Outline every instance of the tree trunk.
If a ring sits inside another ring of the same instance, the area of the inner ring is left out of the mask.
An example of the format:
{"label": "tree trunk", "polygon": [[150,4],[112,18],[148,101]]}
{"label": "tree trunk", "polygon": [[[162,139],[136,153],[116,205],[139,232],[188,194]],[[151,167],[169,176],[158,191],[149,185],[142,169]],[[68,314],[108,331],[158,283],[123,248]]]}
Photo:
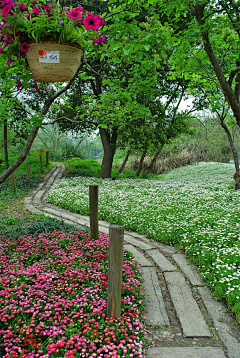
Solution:
{"label": "tree trunk", "polygon": [[[1,175],[0,176],[0,184],[4,182],[23,162],[26,158],[30,150],[34,140],[36,137],[41,124],[44,118],[44,117],[40,118],[39,117],[39,122],[38,126],[33,126],[25,146],[22,152],[14,163]],[[55,100],[57,98],[62,94],[66,92],[71,86],[78,74],[82,65],[81,63],[75,75],[68,83],[65,87],[56,93],[52,95],[50,93],[45,83],[45,87],[48,97],[42,109],[40,117],[46,115],[51,105]]]}
{"label": "tree trunk", "polygon": [[236,171],[234,175],[235,185],[235,189],[238,190],[240,189],[240,180],[239,165],[238,154],[236,149],[230,132],[226,124],[223,122],[224,118],[222,117],[220,117],[220,123],[222,127],[226,133],[229,141],[230,146],[233,156],[235,168]]}
{"label": "tree trunk", "polygon": [[5,169],[7,170],[9,167],[8,150],[8,142],[7,144],[8,140],[8,134],[7,121],[5,121],[4,124],[4,146],[5,162]]}
{"label": "tree trunk", "polygon": [[117,132],[117,128],[115,127],[114,126],[112,136],[109,131],[104,128],[99,129],[103,147],[104,151],[104,153],[100,174],[100,178],[110,178],[111,176],[112,165],[114,156],[116,150]]}
{"label": "tree trunk", "polygon": [[152,171],[153,167],[155,164],[157,159],[161,152],[162,148],[162,147],[163,146],[159,147],[155,154],[150,163],[144,171],[143,176],[144,177]]}
{"label": "tree trunk", "polygon": [[204,49],[212,65],[214,71],[218,79],[219,83],[226,98],[231,108],[235,118],[238,126],[240,127],[240,109],[239,98],[237,98],[232,89],[231,86],[226,79],[221,68],[216,56],[214,52],[210,41],[209,34],[208,30],[206,30],[206,18],[204,14],[204,8],[206,5],[204,2],[203,4],[194,6],[195,16],[196,19],[201,28],[201,35],[203,42]]}
{"label": "tree trunk", "polygon": [[129,156],[131,152],[131,148],[130,148],[127,153],[123,162],[120,168],[119,169],[119,173],[122,173],[128,160]]}
{"label": "tree trunk", "polygon": [[142,169],[143,163],[144,160],[147,152],[147,149],[143,151],[141,156],[137,170],[135,174],[137,177],[139,176]]}

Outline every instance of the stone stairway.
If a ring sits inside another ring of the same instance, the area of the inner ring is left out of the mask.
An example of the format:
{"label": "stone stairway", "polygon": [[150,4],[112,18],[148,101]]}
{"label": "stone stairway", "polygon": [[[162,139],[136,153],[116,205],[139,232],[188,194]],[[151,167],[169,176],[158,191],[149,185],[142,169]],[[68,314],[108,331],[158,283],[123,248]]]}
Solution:
{"label": "stone stairway", "polygon": [[[190,263],[183,254],[173,247],[150,240],[143,235],[131,232],[124,232],[124,247],[131,252],[140,266],[147,297],[144,318],[147,329],[146,343],[147,349],[147,358],[240,358],[240,336],[239,329],[223,304],[213,299],[210,291],[198,273],[196,266]],[[51,204],[46,203],[47,194],[49,189],[62,175],[65,169],[62,164],[57,164],[48,174],[38,188],[25,198],[25,207],[33,213],[42,213],[52,217],[60,219],[69,224],[89,227],[89,217],[70,212]],[[99,232],[109,233],[109,223],[99,220]]]}

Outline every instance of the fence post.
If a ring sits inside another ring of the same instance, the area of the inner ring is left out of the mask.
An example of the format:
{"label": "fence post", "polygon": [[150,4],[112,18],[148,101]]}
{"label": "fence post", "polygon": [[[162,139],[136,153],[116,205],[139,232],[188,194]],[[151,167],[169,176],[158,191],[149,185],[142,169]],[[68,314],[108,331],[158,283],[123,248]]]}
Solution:
{"label": "fence post", "polygon": [[124,226],[110,225],[109,228],[109,257],[108,280],[108,288],[107,311],[107,316],[116,319],[120,317],[121,313],[121,297],[122,275],[123,253]]}
{"label": "fence post", "polygon": [[49,151],[46,151],[46,166],[50,165],[49,164]]}
{"label": "fence post", "polygon": [[28,160],[27,165],[27,171],[28,181],[30,185],[31,180],[30,167],[30,163]]}
{"label": "fence post", "polygon": [[97,239],[99,238],[98,219],[98,185],[89,185],[89,209],[90,223],[90,227],[91,239]]}
{"label": "fence post", "polygon": [[16,193],[16,184],[15,173],[14,171],[11,175],[11,178],[12,186],[14,194]]}
{"label": "fence post", "polygon": [[39,158],[40,167],[42,174],[43,172],[42,161],[42,157],[40,153]]}

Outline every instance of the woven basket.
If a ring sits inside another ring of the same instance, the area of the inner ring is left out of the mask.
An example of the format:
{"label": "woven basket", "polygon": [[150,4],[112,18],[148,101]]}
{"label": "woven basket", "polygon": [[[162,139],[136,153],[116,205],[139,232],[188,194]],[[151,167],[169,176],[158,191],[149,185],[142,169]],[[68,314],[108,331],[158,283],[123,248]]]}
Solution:
{"label": "woven basket", "polygon": [[[29,43],[30,47],[28,52],[26,54],[30,69],[34,77],[41,81],[48,82],[65,82],[69,80],[74,77],[79,66],[80,62],[83,52],[79,47],[75,45],[63,44],[56,43],[49,41],[44,41],[40,43]],[[49,52],[46,56],[46,51],[51,51]]]}

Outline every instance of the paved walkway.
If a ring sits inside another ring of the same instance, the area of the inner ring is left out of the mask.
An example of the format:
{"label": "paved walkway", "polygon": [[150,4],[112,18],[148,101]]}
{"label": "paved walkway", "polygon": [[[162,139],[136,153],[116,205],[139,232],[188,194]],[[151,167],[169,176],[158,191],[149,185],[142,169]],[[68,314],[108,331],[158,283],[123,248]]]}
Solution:
{"label": "paved walkway", "polygon": [[[227,307],[213,299],[210,291],[205,285],[197,271],[197,267],[190,263],[181,252],[174,248],[148,239],[143,235],[125,231],[124,240],[124,247],[132,253],[141,267],[147,298],[146,307],[144,318],[147,328],[146,344],[147,348],[147,358],[240,358],[240,332],[230,315],[226,313]],[[89,217],[70,212],[51,204],[46,203],[46,199],[49,188],[61,177],[65,169],[63,165],[57,164],[47,175],[44,180],[35,191],[25,198],[25,208],[34,213],[43,213],[55,218],[61,219],[70,224],[89,227]],[[109,222],[99,221],[99,228],[100,232],[108,233]]]}

